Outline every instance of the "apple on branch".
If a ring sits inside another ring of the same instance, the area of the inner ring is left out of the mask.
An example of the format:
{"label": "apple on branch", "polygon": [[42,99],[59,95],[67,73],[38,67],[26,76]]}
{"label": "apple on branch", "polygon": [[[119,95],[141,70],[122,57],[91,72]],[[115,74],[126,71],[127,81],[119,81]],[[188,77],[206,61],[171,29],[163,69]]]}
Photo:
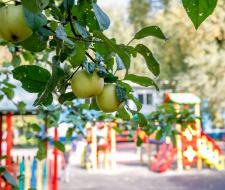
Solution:
{"label": "apple on branch", "polygon": [[0,9],[1,26],[0,27],[0,38],[1,38],[7,41],[13,42],[15,43],[24,41],[26,39],[31,36],[33,32],[32,31],[29,27],[26,21],[24,13],[23,6],[21,5],[8,5],[1,8]]}
{"label": "apple on branch", "polygon": [[98,75],[96,71],[95,71],[91,74],[90,74],[85,70],[81,70],[74,74],[74,75],[71,81],[71,87],[74,94],[79,98],[88,98],[99,95],[102,91],[104,86],[104,79],[99,76]]}

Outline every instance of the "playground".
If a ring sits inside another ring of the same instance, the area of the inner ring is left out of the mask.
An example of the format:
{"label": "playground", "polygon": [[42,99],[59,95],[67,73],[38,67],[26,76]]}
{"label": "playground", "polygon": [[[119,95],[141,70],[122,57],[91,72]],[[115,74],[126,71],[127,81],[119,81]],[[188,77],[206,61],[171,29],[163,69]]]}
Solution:
{"label": "playground", "polygon": [[0,190],[204,190],[225,190],[225,66],[224,62],[225,48],[225,0],[93,0],[0,0],[0,175]]}
{"label": "playground", "polygon": [[[128,139],[128,131],[122,134],[117,130],[118,126],[128,126],[130,123],[115,120],[109,121],[101,121],[87,122],[85,125],[85,135],[77,136],[76,133],[72,141],[66,144],[64,150],[60,148],[60,145],[55,145],[51,142],[43,144],[43,148],[47,150],[47,158],[41,161],[36,156],[37,148],[13,148],[13,118],[18,113],[7,112],[1,117],[2,125],[5,122],[6,129],[5,148],[1,147],[1,155],[6,155],[5,163],[7,172],[13,179],[10,183],[18,183],[20,190],[26,190],[30,187],[39,190],[75,189],[71,184],[77,183],[76,189],[92,189],[103,187],[108,190],[115,188],[126,189],[126,185],[129,184],[129,188],[137,189],[136,182],[140,188],[142,185],[144,189],[161,189],[160,183],[162,179],[164,185],[168,184],[170,189],[176,187],[184,190],[191,187],[200,189],[204,189],[206,185],[210,189],[215,188],[221,190],[225,173],[224,160],[224,142],[215,140],[202,131],[201,123],[199,118],[200,114],[200,99],[196,96],[192,94],[166,93],[163,109],[173,108],[177,119],[175,123],[173,121],[173,128],[178,131],[174,136],[157,139],[157,132],[149,135],[138,127],[132,138]],[[62,130],[66,127],[63,125],[57,128],[51,129],[43,128],[44,136],[47,134],[52,135],[53,142],[62,139]],[[10,189],[10,184],[6,183],[2,180],[8,177],[6,174],[1,181],[1,189]],[[194,117],[185,116],[187,109],[193,109]],[[157,118],[154,122],[157,126],[164,126]],[[189,119],[187,125],[180,118],[185,119],[185,117]],[[172,144],[172,138],[175,138],[176,144]],[[146,188],[146,187],[149,182],[152,188]],[[193,178],[194,179],[189,185],[188,180]],[[26,112],[26,115],[33,114],[32,112]],[[89,181],[87,187],[85,181]],[[137,143],[141,140],[141,144]]]}

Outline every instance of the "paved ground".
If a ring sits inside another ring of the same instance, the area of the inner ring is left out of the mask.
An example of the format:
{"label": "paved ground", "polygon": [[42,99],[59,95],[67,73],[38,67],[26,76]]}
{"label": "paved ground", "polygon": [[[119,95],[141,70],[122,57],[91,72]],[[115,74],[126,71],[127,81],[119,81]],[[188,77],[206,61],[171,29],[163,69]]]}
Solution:
{"label": "paved ground", "polygon": [[198,172],[194,169],[195,170],[186,171],[182,173],[178,173],[173,171],[169,171],[163,174],[158,174],[148,171],[147,167],[138,165],[128,166],[120,165],[116,171],[104,171],[88,172],[82,169],[73,167],[71,170],[71,178],[69,183],[65,183],[61,181],[59,185],[59,190],[225,190],[225,172],[219,172],[211,170],[203,170],[202,172]]}

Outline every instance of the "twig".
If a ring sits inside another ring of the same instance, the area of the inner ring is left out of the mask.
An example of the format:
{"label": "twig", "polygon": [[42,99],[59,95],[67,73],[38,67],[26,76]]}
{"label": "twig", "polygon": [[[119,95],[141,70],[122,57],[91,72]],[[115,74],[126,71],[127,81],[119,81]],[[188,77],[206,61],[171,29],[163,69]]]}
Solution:
{"label": "twig", "polygon": [[[71,29],[71,30],[75,37],[80,37],[76,32],[72,22],[71,11],[69,8],[68,13],[68,17]],[[88,52],[85,53],[93,62],[98,64],[98,61],[93,58]]]}

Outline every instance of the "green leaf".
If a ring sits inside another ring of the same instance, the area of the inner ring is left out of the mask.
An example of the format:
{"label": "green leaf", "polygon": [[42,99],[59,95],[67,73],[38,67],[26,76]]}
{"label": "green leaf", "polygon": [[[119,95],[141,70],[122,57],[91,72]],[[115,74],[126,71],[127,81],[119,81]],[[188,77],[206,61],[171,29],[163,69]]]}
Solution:
{"label": "green leaf", "polygon": [[5,95],[0,95],[0,102],[3,100],[4,96]]}
{"label": "green leaf", "polygon": [[139,100],[132,95],[134,94],[129,94],[128,97],[128,99],[132,100],[136,106],[137,110],[135,111],[139,112],[142,108],[142,104],[138,101]]}
{"label": "green leaf", "polygon": [[145,28],[144,28],[140,30],[140,31],[135,34],[134,39],[141,39],[149,36],[153,36],[158,38],[166,40],[166,38],[162,31],[161,30],[158,26],[150,26]]}
{"label": "green leaf", "polygon": [[55,5],[53,4],[52,3],[50,12],[51,14],[54,18],[54,19],[59,20],[59,21],[63,19],[63,17],[62,13],[58,7]]}
{"label": "green leaf", "polygon": [[1,92],[4,92],[8,99],[12,99],[14,97],[14,93],[13,89],[5,87],[4,86],[1,90],[3,91]]}
{"label": "green leaf", "polygon": [[22,101],[20,101],[17,105],[18,109],[22,112],[24,112],[26,109],[26,104]]}
{"label": "green leaf", "polygon": [[39,52],[44,50],[45,48],[46,50],[47,45],[47,41],[42,37],[44,36],[39,35],[38,32],[34,32],[30,37],[21,43],[21,44],[23,48],[32,52]]}
{"label": "green leaf", "polygon": [[32,131],[38,132],[42,131],[41,130],[40,126],[34,123],[29,126],[30,127],[34,130]]}
{"label": "green leaf", "polygon": [[96,98],[94,96],[91,100],[91,103],[89,107],[90,110],[95,110],[99,111],[100,109],[97,104]]}
{"label": "green leaf", "polygon": [[108,83],[113,83],[117,81],[118,79],[118,77],[113,75],[112,73],[108,73],[108,74],[104,79],[105,82]]}
{"label": "green leaf", "polygon": [[138,44],[135,48],[136,51],[144,57],[148,68],[155,76],[158,76],[160,73],[160,69],[158,61],[155,59],[151,51],[145,46],[141,44]]}
{"label": "green leaf", "polygon": [[51,75],[50,75],[49,71],[41,67],[34,65],[23,65],[18,67],[17,67],[12,71],[14,79],[18,80],[22,83],[22,87],[29,92],[34,93],[42,92],[44,90],[45,86]]}
{"label": "green leaf", "polygon": [[58,100],[60,104],[62,104],[67,101],[71,101],[75,99],[76,99],[76,97],[73,92],[67,92],[69,93],[61,94]]}
{"label": "green leaf", "polygon": [[130,119],[130,115],[124,107],[120,108],[117,112],[118,112],[118,117],[126,121],[129,121]]}
{"label": "green leaf", "polygon": [[58,141],[54,141],[53,143],[56,148],[62,152],[65,152],[65,147],[63,143],[62,145],[62,143]]}
{"label": "green leaf", "polygon": [[132,81],[133,82],[142,86],[148,87],[150,86],[154,86],[158,91],[159,89],[157,85],[155,82],[153,82],[155,81],[147,77],[134,75],[135,74],[129,74],[125,76],[124,80]]}
{"label": "green leaf", "polygon": [[46,106],[51,104],[53,100],[53,98],[52,93],[58,84],[58,83],[64,76],[64,71],[60,66],[60,58],[58,56],[54,56],[52,59],[52,74],[47,83],[44,89],[44,91],[40,92],[37,99],[35,100],[34,104],[35,106],[40,105],[42,104]]}
{"label": "green leaf", "polygon": [[36,157],[38,160],[44,160],[42,159],[46,158],[47,153],[46,146],[45,142],[47,141],[44,140],[39,140],[38,143],[38,149]]}
{"label": "green leaf", "polygon": [[32,12],[36,12],[35,13],[42,11],[44,8],[48,6],[49,2],[49,0],[22,0],[22,5],[28,9]]}
{"label": "green leaf", "polygon": [[156,140],[161,140],[161,139],[163,136],[163,130],[161,129],[157,131],[156,135],[155,139],[156,137]]}
{"label": "green leaf", "polygon": [[12,62],[11,60],[11,64],[15,67],[20,65],[21,61],[21,60],[20,56],[14,54],[13,57]]}
{"label": "green leaf", "polygon": [[177,134],[176,131],[173,130],[171,136],[171,140],[174,147],[176,147],[177,144],[176,137]]}
{"label": "green leaf", "polygon": [[96,3],[92,3],[93,9],[94,12],[96,17],[99,24],[99,26],[102,31],[108,29],[110,25],[110,20],[109,18],[103,11]]}
{"label": "green leaf", "polygon": [[69,140],[70,140],[75,129],[76,128],[69,128],[66,133],[66,139]]}
{"label": "green leaf", "polygon": [[95,68],[95,64],[94,63],[86,62],[88,61],[84,62],[83,67],[84,65],[85,70],[90,74],[92,74],[94,72]]}
{"label": "green leaf", "polygon": [[117,70],[121,70],[125,69],[125,67],[122,60],[121,59],[117,54],[116,57]]}
{"label": "green leaf", "polygon": [[2,173],[6,170],[5,166],[0,166],[0,175],[2,175]]}
{"label": "green leaf", "polygon": [[138,120],[140,127],[145,127],[147,124],[148,123],[146,118],[142,113],[138,113]]}
{"label": "green leaf", "polygon": [[47,18],[41,13],[37,14],[29,11],[28,9],[24,8],[25,15],[26,21],[29,27],[34,31],[38,30],[38,29],[47,24]]}
{"label": "green leaf", "polygon": [[119,102],[123,103],[122,102],[126,101],[127,98],[126,93],[126,89],[120,85],[116,85],[116,91],[117,97],[119,101]]}
{"label": "green leaf", "polygon": [[140,147],[141,146],[143,142],[141,138],[138,136],[136,143],[137,147]]}
{"label": "green leaf", "polygon": [[79,41],[75,42],[75,52],[73,56],[71,56],[69,60],[71,64],[75,67],[79,66],[80,65],[84,62],[85,58],[85,49],[86,51],[85,43],[82,41]]}
{"label": "green leaf", "polygon": [[56,30],[56,36],[57,38],[62,40],[66,42],[71,45],[75,45],[73,44],[75,43],[68,38],[63,26],[61,25],[59,25]]}
{"label": "green leaf", "polygon": [[13,84],[12,84],[6,80],[4,80],[3,82],[2,80],[2,85],[3,83],[6,87],[11,88],[15,88],[17,87]]}
{"label": "green leaf", "polygon": [[14,178],[9,172],[5,171],[3,174],[4,179],[13,186],[16,187],[17,185],[16,180]]}
{"label": "green leaf", "polygon": [[71,9],[74,4],[74,0],[64,0],[63,3],[63,7],[67,10]]}
{"label": "green leaf", "polygon": [[130,68],[130,55],[122,48],[116,44],[111,40],[106,37],[102,32],[96,31],[95,30],[94,34],[96,37],[104,41],[109,47],[114,52],[120,57],[127,70]]}
{"label": "green leaf", "polygon": [[[53,101],[53,96],[51,92],[49,90],[44,97],[44,99],[41,95],[43,94],[41,93],[38,94],[38,98],[35,100],[34,105],[35,106],[39,105],[40,104],[45,105],[43,106],[47,106],[51,105],[51,104]],[[46,87],[45,88],[46,90]]]}
{"label": "green leaf", "polygon": [[208,16],[212,14],[217,4],[217,0],[182,0],[183,5],[188,15],[192,21],[196,29],[198,29],[198,28],[201,24]]}
{"label": "green leaf", "polygon": [[88,38],[89,36],[88,32],[86,28],[79,24],[79,22],[75,21],[75,25],[74,23],[76,29],[80,35],[84,38]]}

